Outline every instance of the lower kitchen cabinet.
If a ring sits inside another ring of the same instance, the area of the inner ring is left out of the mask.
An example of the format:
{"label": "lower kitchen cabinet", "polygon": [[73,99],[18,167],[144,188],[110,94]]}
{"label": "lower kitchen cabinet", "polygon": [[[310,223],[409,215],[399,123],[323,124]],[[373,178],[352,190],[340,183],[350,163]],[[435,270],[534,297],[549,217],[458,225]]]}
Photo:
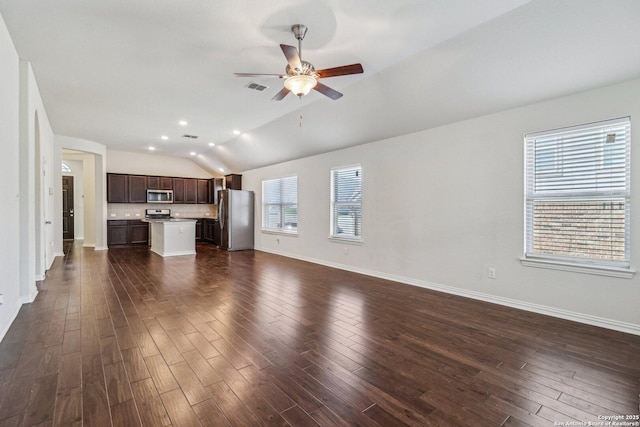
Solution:
{"label": "lower kitchen cabinet", "polygon": [[108,247],[123,246],[127,246],[129,241],[129,230],[128,221],[124,220],[120,221],[108,221],[107,225],[107,229]]}
{"label": "lower kitchen cabinet", "polygon": [[212,243],[219,246],[220,240],[220,230],[219,223],[217,219],[203,219],[203,240],[207,242]]}
{"label": "lower kitchen cabinet", "polygon": [[139,221],[129,221],[130,239],[130,245],[147,245],[149,240],[149,224],[145,222]]}
{"label": "lower kitchen cabinet", "polygon": [[195,237],[196,241],[199,241],[203,239],[203,222],[206,220],[201,219],[197,219],[196,222],[196,226]]}
{"label": "lower kitchen cabinet", "polygon": [[149,230],[148,223],[138,220],[111,220],[107,222],[107,234],[108,248],[117,247],[144,245],[148,245]]}

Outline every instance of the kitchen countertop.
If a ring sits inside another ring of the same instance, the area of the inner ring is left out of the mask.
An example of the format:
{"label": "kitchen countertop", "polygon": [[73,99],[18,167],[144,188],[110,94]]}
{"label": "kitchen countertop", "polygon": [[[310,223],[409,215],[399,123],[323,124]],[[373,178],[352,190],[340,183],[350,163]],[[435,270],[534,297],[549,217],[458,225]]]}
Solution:
{"label": "kitchen countertop", "polygon": [[144,222],[154,223],[158,223],[185,222],[195,222],[197,221],[194,217],[193,219],[189,218],[178,218],[158,219],[147,219],[149,218],[141,220]]}

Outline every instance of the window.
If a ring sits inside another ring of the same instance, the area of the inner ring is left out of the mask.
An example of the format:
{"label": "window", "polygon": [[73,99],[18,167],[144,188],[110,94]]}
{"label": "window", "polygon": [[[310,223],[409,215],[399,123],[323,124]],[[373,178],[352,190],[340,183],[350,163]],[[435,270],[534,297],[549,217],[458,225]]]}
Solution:
{"label": "window", "polygon": [[331,238],[349,239],[360,242],[362,231],[362,171],[360,165],[350,167],[333,169],[331,173]]}
{"label": "window", "polygon": [[71,169],[66,163],[62,162],[61,167],[61,171],[64,173],[71,173],[72,171]]}
{"label": "window", "polygon": [[297,206],[297,176],[291,176],[282,178],[266,180],[262,181],[262,196],[263,209],[262,230],[267,231],[291,233],[297,234],[298,217]]}
{"label": "window", "polygon": [[526,163],[526,233],[525,252],[526,258],[536,258],[554,262],[613,269],[620,268],[629,269],[630,221],[630,118],[623,118],[533,134],[525,135]]}

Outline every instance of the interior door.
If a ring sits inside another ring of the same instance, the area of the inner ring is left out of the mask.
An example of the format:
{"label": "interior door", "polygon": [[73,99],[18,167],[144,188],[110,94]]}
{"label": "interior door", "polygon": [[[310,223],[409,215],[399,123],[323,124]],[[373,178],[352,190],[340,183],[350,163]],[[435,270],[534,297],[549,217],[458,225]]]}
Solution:
{"label": "interior door", "polygon": [[74,205],[73,182],[73,176],[62,176],[63,206],[63,216],[62,220],[63,230],[63,239],[74,239]]}

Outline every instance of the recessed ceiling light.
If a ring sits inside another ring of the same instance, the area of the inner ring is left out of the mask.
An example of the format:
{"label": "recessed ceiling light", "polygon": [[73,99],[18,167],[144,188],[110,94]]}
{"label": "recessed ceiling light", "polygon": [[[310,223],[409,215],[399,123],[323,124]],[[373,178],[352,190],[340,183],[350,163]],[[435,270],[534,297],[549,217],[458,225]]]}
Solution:
{"label": "recessed ceiling light", "polygon": [[152,151],[156,149],[154,146],[149,146],[148,149]]}
{"label": "recessed ceiling light", "polygon": [[215,146],[215,143],[211,142],[210,141],[208,145],[212,147]]}
{"label": "recessed ceiling light", "polygon": [[224,169],[223,168],[219,168],[220,173],[221,172],[224,172]]}
{"label": "recessed ceiling light", "polygon": [[195,156],[197,154],[194,152],[190,152],[191,157],[192,156]]}
{"label": "recessed ceiling light", "polygon": [[235,130],[232,132],[236,135],[239,135],[241,133],[240,130]]}
{"label": "recessed ceiling light", "polygon": [[188,125],[188,123],[184,120],[180,120],[178,123],[179,125],[184,126]]}
{"label": "recessed ceiling light", "polygon": [[162,140],[167,140],[169,139],[168,136],[164,135],[162,136],[161,137]]}

